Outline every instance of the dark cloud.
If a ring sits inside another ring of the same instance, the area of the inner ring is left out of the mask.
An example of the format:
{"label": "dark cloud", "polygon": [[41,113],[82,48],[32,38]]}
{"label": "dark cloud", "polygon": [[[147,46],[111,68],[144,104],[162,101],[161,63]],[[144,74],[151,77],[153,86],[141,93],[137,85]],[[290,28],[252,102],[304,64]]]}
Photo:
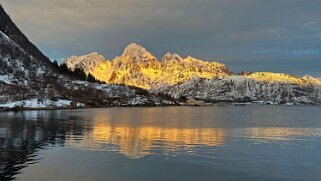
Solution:
{"label": "dark cloud", "polygon": [[94,51],[98,51],[110,59],[120,54],[123,48],[132,41],[142,44],[159,58],[168,51],[176,52],[184,56],[193,55],[199,58],[211,60],[217,59],[227,64],[235,71],[248,68],[252,71],[279,71],[300,74],[308,73],[317,76],[321,76],[321,49],[321,1],[311,0],[220,0],[97,0],[75,0],[71,1],[61,0],[2,0],[4,6],[21,29],[46,53],[52,58],[61,58],[75,54],[84,54]]}

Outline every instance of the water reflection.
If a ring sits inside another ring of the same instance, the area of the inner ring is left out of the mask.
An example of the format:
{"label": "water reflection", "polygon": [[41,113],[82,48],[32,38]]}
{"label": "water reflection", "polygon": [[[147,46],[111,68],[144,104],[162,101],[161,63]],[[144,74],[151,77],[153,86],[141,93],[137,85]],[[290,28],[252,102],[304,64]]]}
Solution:
{"label": "water reflection", "polygon": [[257,140],[261,142],[267,141],[271,141],[275,140],[276,141],[283,141],[298,140],[305,136],[314,137],[321,136],[321,129],[319,128],[246,128],[245,130],[244,128],[245,136],[256,140]]}
{"label": "water reflection", "polygon": [[[190,111],[175,108],[165,109],[150,108],[140,109],[121,109],[101,110],[103,109],[94,110],[86,119],[90,120],[91,130],[85,132],[81,139],[74,139],[74,135],[69,135],[71,136],[67,143],[70,147],[82,149],[116,151],[132,159],[137,159],[153,153],[155,151],[161,151],[166,155],[179,150],[186,150],[191,154],[194,147],[203,146],[221,146],[226,140],[227,134],[226,129],[220,128],[214,128],[206,123],[202,125],[202,122],[196,121],[198,115],[194,114]],[[85,119],[81,113],[80,119]]]}
{"label": "water reflection", "polygon": [[[66,135],[73,133],[79,132],[79,130],[83,130],[82,125],[74,124],[70,123],[75,119],[71,117],[67,118],[66,117],[62,118],[61,112],[45,112],[31,111],[33,112],[15,113],[11,113],[1,114],[0,129],[0,180],[8,180],[13,179],[16,174],[23,168],[30,164],[37,163],[37,151],[49,145],[54,146],[63,146],[66,140]],[[64,119],[69,119],[71,122],[60,121]]]}
{"label": "water reflection", "polygon": [[197,146],[218,146],[224,144],[227,136],[227,133],[225,129],[204,128],[198,129],[199,128],[192,129],[180,128],[168,128],[145,126],[140,126],[136,127],[111,125],[108,124],[104,125],[94,125],[93,131],[85,134],[82,140],[76,140],[70,139],[67,144],[76,148],[100,150],[104,150],[108,149],[108,144],[116,145],[121,153],[130,158],[135,159],[144,157],[146,155],[151,154],[153,150],[160,150],[166,153],[177,151],[178,149],[182,148],[190,150]]}
{"label": "water reflection", "polygon": [[[256,117],[251,114],[235,114],[231,116],[230,111],[235,113],[243,108],[208,108],[184,108],[171,108],[99,109],[60,111],[33,111],[21,113],[0,113],[0,180],[9,180],[14,178],[22,169],[39,161],[38,151],[42,149],[49,149],[53,147],[67,147],[72,149],[111,152],[125,156],[133,161],[144,158],[148,155],[164,154],[171,155],[181,153],[188,157],[192,155],[205,158],[212,158],[216,156],[212,148],[219,149],[236,144],[240,137],[244,141],[235,149],[243,148],[244,153],[248,152],[247,147],[242,147],[243,142],[258,142],[262,143],[281,142],[303,139],[321,138],[321,128],[299,128],[277,127],[282,121],[272,114],[268,121],[264,121],[264,117],[258,122]],[[311,127],[318,127],[319,121],[311,119],[304,123]],[[295,122],[296,113],[286,115],[293,115],[292,125],[301,124],[301,122]],[[239,153],[232,150],[224,150],[232,154]],[[248,126],[254,123],[257,127],[252,128]],[[246,108],[243,113],[250,109]],[[199,152],[201,147],[203,152]]]}

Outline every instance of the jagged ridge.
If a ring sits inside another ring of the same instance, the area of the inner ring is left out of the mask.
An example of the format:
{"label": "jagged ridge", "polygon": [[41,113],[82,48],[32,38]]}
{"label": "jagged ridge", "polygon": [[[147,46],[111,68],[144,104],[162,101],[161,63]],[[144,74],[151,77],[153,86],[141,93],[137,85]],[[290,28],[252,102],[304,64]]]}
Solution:
{"label": "jagged ridge", "polygon": [[98,79],[108,83],[129,85],[147,89],[161,85],[172,85],[189,80],[194,77],[208,78],[223,77],[227,76],[229,73],[227,66],[217,62],[205,62],[192,57],[182,58],[176,54],[167,53],[160,61],[143,47],[137,44],[133,43],[126,48],[121,56],[117,57],[111,61],[107,60],[103,61],[99,58],[94,62],[90,66],[88,62],[94,61],[91,54],[79,57],[73,56],[65,60],[65,62],[71,70],[81,66],[87,73],[90,73]]}
{"label": "jagged ridge", "polygon": [[[226,65],[215,62],[207,62],[191,57],[183,58],[177,54],[167,53],[160,62],[153,55],[140,45],[133,43],[126,48],[121,56],[117,57],[113,61],[106,60],[100,55],[96,53],[83,56],[73,56],[67,59],[65,62],[71,70],[77,67],[81,67],[88,73],[90,73],[98,79],[108,83],[119,84],[123,84],[142,88],[149,89],[161,86],[173,85],[185,82],[195,77],[210,79],[217,78],[223,78],[229,76],[230,74]],[[285,83],[303,86],[308,85],[321,85],[321,81],[308,75],[301,77],[281,73],[261,72],[254,73],[249,73],[243,77],[260,82],[273,83]]]}

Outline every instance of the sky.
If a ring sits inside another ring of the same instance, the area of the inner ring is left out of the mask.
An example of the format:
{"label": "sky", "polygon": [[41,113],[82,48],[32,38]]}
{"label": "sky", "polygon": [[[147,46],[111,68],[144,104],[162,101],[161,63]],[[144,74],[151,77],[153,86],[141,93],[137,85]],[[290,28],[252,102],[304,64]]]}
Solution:
{"label": "sky", "polygon": [[184,57],[190,55],[203,60],[222,62],[229,66],[232,71],[237,72],[242,70],[282,72],[299,75],[309,74],[315,76],[321,77],[321,0],[315,0],[89,0],[1,0],[2,5],[17,25],[28,37],[34,43],[51,59],[61,60],[72,55],[81,55],[97,51],[108,59],[112,59],[120,54],[127,45],[134,42],[142,45],[160,59],[167,52],[177,53]]}

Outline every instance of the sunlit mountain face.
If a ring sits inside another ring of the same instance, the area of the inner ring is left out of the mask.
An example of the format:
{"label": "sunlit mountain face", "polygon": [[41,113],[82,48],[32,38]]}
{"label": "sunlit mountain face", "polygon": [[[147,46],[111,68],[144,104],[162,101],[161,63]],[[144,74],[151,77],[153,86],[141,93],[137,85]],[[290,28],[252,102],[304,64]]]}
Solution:
{"label": "sunlit mountain face", "polygon": [[113,84],[121,84],[138,87],[145,89],[149,89],[160,84],[172,85],[189,80],[194,77],[206,78],[208,79],[224,77],[230,74],[226,65],[216,62],[207,62],[191,57],[183,58],[176,54],[167,53],[160,61],[143,47],[136,44],[130,44],[124,51],[122,55],[111,61],[107,60],[97,53],[93,53],[85,56],[72,56],[65,61],[69,68],[73,70],[77,67],[83,68],[86,73],[90,73],[100,80]]}
{"label": "sunlit mountain face", "polygon": [[303,86],[308,84],[317,85],[321,85],[321,81],[318,79],[308,75],[305,75],[303,78],[291,75],[280,73],[261,72],[256,72],[245,77],[250,78],[258,81],[265,82],[273,82],[288,83],[296,85],[300,85]]}
{"label": "sunlit mountain face", "polygon": [[[230,77],[231,73],[226,65],[216,62],[210,62],[197,59],[191,56],[184,58],[177,54],[168,53],[160,60],[159,60],[144,48],[137,44],[133,43],[126,48],[121,56],[117,57],[111,61],[107,60],[101,55],[95,52],[84,56],[70,56],[65,62],[70,69],[81,68],[88,74],[92,74],[97,79],[112,84],[128,85],[145,89],[149,89],[166,85],[170,86],[186,82],[195,77],[209,79]],[[299,77],[291,75],[279,73],[261,72],[257,72],[255,73],[247,73],[241,76],[244,78],[252,79],[261,82],[274,82],[301,85],[321,85],[321,80],[309,76]]]}

